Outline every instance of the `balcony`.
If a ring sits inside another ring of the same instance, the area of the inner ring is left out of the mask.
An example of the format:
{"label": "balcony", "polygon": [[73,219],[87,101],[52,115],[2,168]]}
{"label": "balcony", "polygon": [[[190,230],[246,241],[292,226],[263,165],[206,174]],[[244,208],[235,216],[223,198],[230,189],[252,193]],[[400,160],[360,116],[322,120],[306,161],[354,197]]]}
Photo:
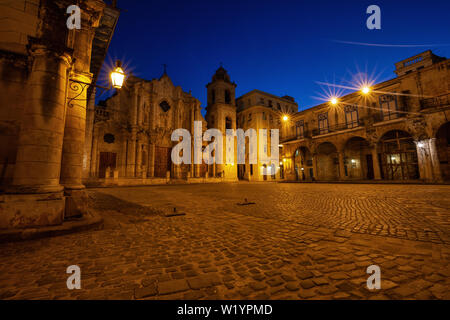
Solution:
{"label": "balcony", "polygon": [[440,107],[442,107],[450,105],[450,94],[446,94],[438,96],[431,98],[423,99],[419,102],[421,102],[421,110],[426,109]]}
{"label": "balcony", "polygon": [[95,115],[94,122],[96,122],[105,121],[110,119],[110,115],[109,111],[106,110],[102,108],[95,108]]}
{"label": "balcony", "polygon": [[316,136],[347,130],[360,127],[363,124],[360,120],[349,123],[344,123],[331,126],[327,128],[313,129],[312,132],[312,136]]}
{"label": "balcony", "polygon": [[283,143],[291,141],[300,140],[308,137],[308,133],[306,131],[305,134],[301,135],[293,134],[282,136],[280,138],[280,142]]}

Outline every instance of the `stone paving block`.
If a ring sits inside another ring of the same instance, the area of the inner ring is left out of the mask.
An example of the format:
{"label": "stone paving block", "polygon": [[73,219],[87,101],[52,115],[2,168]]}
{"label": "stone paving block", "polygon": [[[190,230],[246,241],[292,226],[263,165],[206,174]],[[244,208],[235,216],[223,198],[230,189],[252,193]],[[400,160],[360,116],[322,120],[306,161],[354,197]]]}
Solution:
{"label": "stone paving block", "polygon": [[299,285],[295,282],[290,282],[285,285],[285,288],[290,291],[298,291],[300,289]]}
{"label": "stone paving block", "polygon": [[134,297],[137,299],[154,296],[158,294],[157,288],[155,284],[152,284],[148,286],[143,288],[136,288],[134,292]]}
{"label": "stone paving block", "polygon": [[348,275],[342,272],[335,272],[337,273],[333,273],[329,275],[329,278],[333,280],[341,280],[348,279],[349,277]]}
{"label": "stone paving block", "polygon": [[304,289],[308,289],[313,288],[316,284],[310,279],[306,280],[300,281],[300,286]]}
{"label": "stone paving block", "polygon": [[326,278],[322,277],[318,278],[315,278],[311,280],[318,286],[320,286],[324,285],[329,284],[329,282]]}
{"label": "stone paving block", "polygon": [[183,279],[179,279],[181,280],[172,280],[158,283],[158,291],[160,295],[170,294],[189,290],[189,287],[187,281]]}
{"label": "stone paving block", "polygon": [[280,278],[282,277],[277,277],[270,279],[265,282],[268,283],[271,287],[275,287],[280,285],[284,283],[284,281]]}
{"label": "stone paving block", "polygon": [[265,283],[261,282],[252,282],[249,284],[252,289],[258,291],[259,291],[263,290],[267,288],[267,285]]}
{"label": "stone paving block", "polygon": [[314,277],[314,274],[310,271],[304,271],[297,273],[298,278],[302,280],[304,280]]}

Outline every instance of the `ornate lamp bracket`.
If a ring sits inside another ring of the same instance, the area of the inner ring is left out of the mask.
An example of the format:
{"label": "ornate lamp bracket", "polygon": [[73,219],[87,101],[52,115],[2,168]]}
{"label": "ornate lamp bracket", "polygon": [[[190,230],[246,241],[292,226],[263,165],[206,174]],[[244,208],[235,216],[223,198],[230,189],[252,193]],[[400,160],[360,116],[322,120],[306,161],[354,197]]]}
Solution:
{"label": "ornate lamp bracket", "polygon": [[82,95],[86,88],[90,86],[97,88],[101,90],[100,93],[102,94],[106,91],[110,90],[110,88],[97,85],[80,81],[71,79],[69,79],[69,85],[70,89],[77,93],[74,97],[70,98],[68,98],[68,104],[69,108],[74,106],[74,101],[86,101],[89,99],[78,99],[79,96]]}

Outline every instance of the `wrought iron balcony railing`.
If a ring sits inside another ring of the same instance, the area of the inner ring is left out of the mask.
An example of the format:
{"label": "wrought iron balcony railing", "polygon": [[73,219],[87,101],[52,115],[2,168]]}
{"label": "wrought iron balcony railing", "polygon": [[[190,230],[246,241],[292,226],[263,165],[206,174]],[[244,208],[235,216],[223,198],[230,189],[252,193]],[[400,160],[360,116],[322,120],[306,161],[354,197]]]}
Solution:
{"label": "wrought iron balcony railing", "polygon": [[323,128],[313,129],[312,132],[312,136],[316,136],[335,132],[351,129],[359,127],[362,125],[362,122],[359,120],[348,123],[343,123],[330,126]]}

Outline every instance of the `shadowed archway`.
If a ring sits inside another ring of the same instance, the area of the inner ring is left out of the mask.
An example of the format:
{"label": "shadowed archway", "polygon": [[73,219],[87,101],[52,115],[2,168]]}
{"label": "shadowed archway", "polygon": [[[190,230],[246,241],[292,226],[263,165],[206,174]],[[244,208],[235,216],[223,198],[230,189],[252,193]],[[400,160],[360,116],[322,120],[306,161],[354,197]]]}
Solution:
{"label": "shadowed archway", "polygon": [[441,126],[438,130],[436,136],[436,144],[439,161],[442,177],[444,181],[450,181],[450,122],[447,122]]}
{"label": "shadowed archway", "polygon": [[370,180],[374,179],[374,170],[373,163],[374,161],[371,148],[369,142],[365,139],[361,137],[351,137],[346,143],[344,149],[344,165],[345,175],[347,179],[352,180]]}

